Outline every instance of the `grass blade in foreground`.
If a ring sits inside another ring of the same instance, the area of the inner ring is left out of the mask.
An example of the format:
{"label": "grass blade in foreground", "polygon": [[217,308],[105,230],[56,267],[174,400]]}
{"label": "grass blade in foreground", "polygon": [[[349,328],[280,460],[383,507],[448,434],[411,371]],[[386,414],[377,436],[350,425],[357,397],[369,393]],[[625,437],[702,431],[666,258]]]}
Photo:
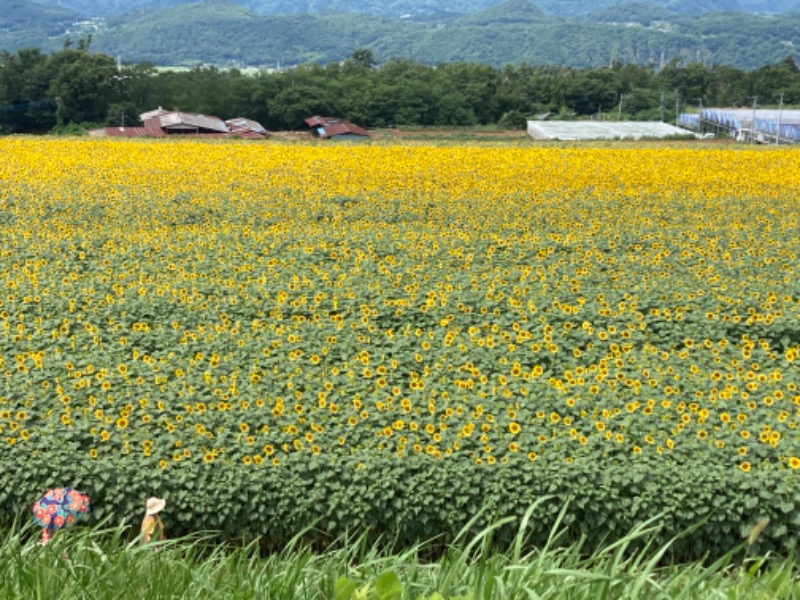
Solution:
{"label": "grass blade in foreground", "polygon": [[[494,551],[489,542],[492,526],[448,549],[438,561],[423,561],[424,544],[400,554],[389,554],[378,547],[363,548],[363,537],[320,554],[299,546],[261,558],[255,545],[236,548],[210,544],[209,537],[199,536],[142,546],[125,543],[125,529],[78,529],[56,537],[46,548],[38,545],[30,528],[8,530],[0,548],[0,597],[7,599],[94,598],[99,599],[124,597],[238,599],[253,598],[365,600],[436,599],[503,600],[513,598],[569,599],[668,598],[790,598],[800,593],[799,572],[793,555],[784,559],[750,558],[738,566],[732,566],[743,545],[706,567],[698,562],[663,567],[658,563],[669,548],[650,548],[654,528],[650,522],[642,524],[624,538],[597,550],[593,555],[583,555],[579,545],[534,549],[525,555],[515,547],[506,552]],[[518,534],[524,536],[525,518]]]}

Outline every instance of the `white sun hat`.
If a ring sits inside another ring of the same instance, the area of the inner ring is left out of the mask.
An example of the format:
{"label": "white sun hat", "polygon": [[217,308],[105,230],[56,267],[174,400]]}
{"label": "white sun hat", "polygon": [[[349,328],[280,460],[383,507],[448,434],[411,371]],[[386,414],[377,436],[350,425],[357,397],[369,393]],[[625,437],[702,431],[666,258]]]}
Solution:
{"label": "white sun hat", "polygon": [[146,507],[146,516],[154,515],[160,512],[165,506],[166,500],[160,498],[152,497],[148,499]]}

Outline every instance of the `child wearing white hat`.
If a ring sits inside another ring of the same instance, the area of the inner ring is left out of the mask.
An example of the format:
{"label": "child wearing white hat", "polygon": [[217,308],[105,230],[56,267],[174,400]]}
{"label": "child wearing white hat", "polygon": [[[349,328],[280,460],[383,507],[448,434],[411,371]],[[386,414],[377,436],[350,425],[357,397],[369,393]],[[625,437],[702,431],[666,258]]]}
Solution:
{"label": "child wearing white hat", "polygon": [[152,497],[148,499],[146,506],[146,513],[141,525],[141,543],[147,543],[153,539],[160,540],[165,540],[165,530],[163,522],[158,514],[164,509],[166,503],[165,499]]}

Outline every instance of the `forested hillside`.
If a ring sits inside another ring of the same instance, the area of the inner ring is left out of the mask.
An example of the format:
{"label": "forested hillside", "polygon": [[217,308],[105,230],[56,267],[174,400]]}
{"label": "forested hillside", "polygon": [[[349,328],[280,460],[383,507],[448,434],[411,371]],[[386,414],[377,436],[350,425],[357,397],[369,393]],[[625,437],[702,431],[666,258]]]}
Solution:
{"label": "forested hillside", "polygon": [[33,3],[26,0],[0,0],[0,32],[14,31],[22,34],[35,33],[42,35],[60,35],[72,23],[80,18],[77,13],[71,10],[55,6]]}
{"label": "forested hillside", "polygon": [[[290,14],[294,13],[317,14],[334,11],[340,11],[396,17],[475,12],[500,4],[497,0],[271,0],[230,0],[238,4],[263,14]],[[684,14],[696,14],[718,11],[763,12],[774,13],[788,12],[800,10],[800,2],[796,0],[646,0],[648,4],[663,7],[673,13]],[[39,0],[45,4],[68,7],[86,16],[100,16],[127,13],[140,9],[155,9],[198,0]],[[572,17],[623,4],[626,0],[536,0],[537,6],[550,14],[565,17]]]}
{"label": "forested hillside", "polygon": [[[699,16],[671,16],[666,9],[640,3],[602,10],[576,19],[564,19],[550,15],[529,0],[510,0],[482,11],[459,14],[443,14],[423,20],[391,18],[347,13],[274,15],[258,14],[232,2],[203,2],[177,5],[157,11],[143,11],[64,26],[70,12],[48,6],[24,3],[25,12],[16,13],[10,8],[23,0],[0,0],[7,7],[0,36],[0,49],[12,50],[35,46],[51,52],[59,49],[67,38],[92,37],[93,48],[128,62],[149,61],[162,66],[195,66],[208,63],[221,67],[297,65],[308,62],[326,63],[344,60],[357,48],[369,48],[379,64],[399,56],[430,64],[469,61],[497,66],[523,63],[593,68],[617,62],[661,66],[677,58],[680,64],[699,62],[708,65],[724,64],[750,70],[782,59],[800,47],[800,14],[743,16],[739,13],[716,13]],[[38,12],[44,25],[34,27],[20,15]]]}

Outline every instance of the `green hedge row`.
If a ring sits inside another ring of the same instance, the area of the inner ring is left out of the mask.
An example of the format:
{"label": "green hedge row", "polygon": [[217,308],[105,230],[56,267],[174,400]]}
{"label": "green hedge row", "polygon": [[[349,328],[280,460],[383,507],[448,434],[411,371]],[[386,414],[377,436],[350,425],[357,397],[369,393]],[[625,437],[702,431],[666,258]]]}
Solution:
{"label": "green hedge row", "polygon": [[[71,485],[91,495],[93,506],[92,520],[126,521],[137,527],[149,495],[166,496],[165,522],[170,536],[214,530],[222,541],[260,538],[266,551],[277,550],[313,523],[306,541],[322,548],[347,532],[369,531],[387,543],[402,546],[436,538],[438,543],[448,543],[477,513],[476,531],[507,516],[520,516],[541,497],[549,498],[535,509],[529,524],[531,545],[545,543],[564,505],[565,543],[584,536],[586,549],[626,535],[635,525],[661,514],[658,543],[664,543],[702,521],[702,525],[679,539],[671,547],[677,561],[720,555],[740,543],[754,523],[766,516],[771,520],[752,550],[786,552],[793,548],[800,525],[800,488],[796,473],[788,469],[743,471],[700,461],[679,463],[642,457],[607,463],[578,458],[573,463],[512,460],[505,464],[479,465],[448,458],[437,460],[424,455],[407,456],[401,460],[385,456],[350,454],[313,457],[288,454],[280,467],[264,466],[186,464],[166,471],[121,457],[118,462],[79,461],[65,449],[23,457],[10,448],[4,452],[0,474],[0,525],[6,526],[16,519],[31,519],[30,504],[49,487]],[[511,543],[520,525],[512,522],[495,537],[499,544]]]}

